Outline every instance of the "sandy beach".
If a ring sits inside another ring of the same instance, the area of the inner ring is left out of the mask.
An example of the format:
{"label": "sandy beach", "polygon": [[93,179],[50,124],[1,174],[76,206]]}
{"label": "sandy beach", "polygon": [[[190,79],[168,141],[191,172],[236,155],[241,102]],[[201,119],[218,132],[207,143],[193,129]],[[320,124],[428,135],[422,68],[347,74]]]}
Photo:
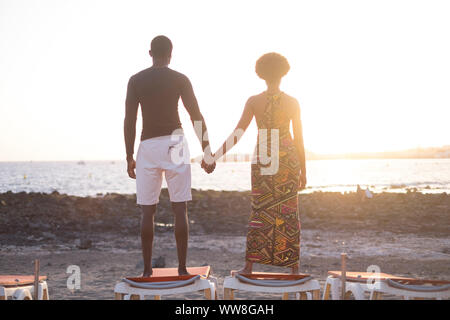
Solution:
{"label": "sandy beach", "polygon": [[[110,194],[93,197],[79,197],[66,195],[55,192],[51,194],[7,192],[0,194],[0,273],[5,274],[31,274],[33,269],[32,261],[40,258],[42,274],[47,275],[51,299],[112,299],[114,284],[125,276],[138,276],[142,270],[139,233],[140,209],[135,203],[135,195]],[[345,251],[349,255],[348,268],[355,271],[364,271],[370,265],[378,265],[382,272],[421,278],[450,280],[450,194],[423,194],[418,192],[398,193],[376,193],[372,199],[364,199],[353,193],[314,192],[299,195],[302,230],[301,237],[301,272],[312,274],[323,283],[328,270],[340,269],[340,253]],[[190,266],[211,265],[213,274],[219,278],[219,286],[231,270],[242,266],[244,257],[247,222],[250,210],[249,192],[194,191],[193,200],[189,205],[190,235],[188,262]],[[163,190],[156,219],[157,224],[154,245],[154,258],[163,257],[165,267],[173,267],[177,265],[175,244],[170,207],[167,190]],[[81,270],[81,290],[70,291],[66,285],[67,277],[66,270],[69,265],[78,265]],[[273,295],[252,295],[238,292],[237,299],[281,298]],[[282,272],[286,269],[256,265],[255,271]],[[202,299],[200,293],[187,296],[172,296],[166,298],[185,299]]]}

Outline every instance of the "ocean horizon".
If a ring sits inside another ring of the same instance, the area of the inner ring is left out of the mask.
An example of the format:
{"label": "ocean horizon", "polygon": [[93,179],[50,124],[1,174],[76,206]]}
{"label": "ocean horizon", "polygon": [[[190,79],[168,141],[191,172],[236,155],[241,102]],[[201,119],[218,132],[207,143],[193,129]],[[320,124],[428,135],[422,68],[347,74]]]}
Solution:
{"label": "ocean horizon", "polygon": [[[450,191],[450,159],[341,159],[337,160],[307,160],[307,189],[302,192],[327,191],[347,192],[356,190],[357,185],[379,193],[384,191],[393,192],[419,191],[425,193],[438,193]],[[92,196],[110,193],[132,194],[136,191],[135,180],[129,178],[126,172],[126,162],[121,160],[100,160],[96,161],[26,161],[0,162],[0,192],[37,192],[50,193],[55,191],[66,194],[80,196]],[[219,162],[214,172],[209,175],[203,171],[198,163],[192,163],[192,188],[200,190],[233,191],[247,191],[251,189],[250,162]],[[167,186],[163,180],[163,187]]]}

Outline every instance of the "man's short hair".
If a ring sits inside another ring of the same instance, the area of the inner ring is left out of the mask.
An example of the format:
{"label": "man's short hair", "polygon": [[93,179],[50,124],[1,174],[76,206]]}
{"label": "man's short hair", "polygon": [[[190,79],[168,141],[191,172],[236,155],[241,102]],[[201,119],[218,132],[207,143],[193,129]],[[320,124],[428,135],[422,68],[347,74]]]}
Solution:
{"label": "man's short hair", "polygon": [[151,48],[152,56],[155,58],[162,58],[171,56],[173,46],[171,41],[168,37],[162,35],[155,37],[151,42]]}

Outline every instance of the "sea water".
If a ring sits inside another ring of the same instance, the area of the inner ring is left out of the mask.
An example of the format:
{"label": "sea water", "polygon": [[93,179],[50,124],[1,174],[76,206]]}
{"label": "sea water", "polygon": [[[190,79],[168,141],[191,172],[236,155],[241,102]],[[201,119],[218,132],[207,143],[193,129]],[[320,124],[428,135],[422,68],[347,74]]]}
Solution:
{"label": "sea water", "polygon": [[[368,187],[374,191],[388,191],[405,192],[414,188],[422,192],[450,192],[450,159],[376,159],[374,160],[315,160],[307,161],[307,173],[308,187],[305,192],[322,191],[355,191],[358,184],[364,189]],[[84,196],[111,193],[122,193],[127,194],[136,193],[135,181],[127,176],[125,161],[90,161],[80,162],[76,161],[38,162],[0,162],[0,192],[42,192],[49,193],[55,191],[66,194]],[[192,187],[201,190],[232,190],[243,191],[251,189],[250,162],[228,162],[217,164],[216,170],[211,174],[206,174],[197,162],[192,164]]]}

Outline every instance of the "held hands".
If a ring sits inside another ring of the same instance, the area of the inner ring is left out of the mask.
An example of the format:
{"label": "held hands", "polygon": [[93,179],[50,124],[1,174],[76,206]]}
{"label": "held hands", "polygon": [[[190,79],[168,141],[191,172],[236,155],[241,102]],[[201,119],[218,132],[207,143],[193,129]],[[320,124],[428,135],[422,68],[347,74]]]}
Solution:
{"label": "held hands", "polygon": [[202,167],[205,171],[205,172],[209,174],[213,172],[216,166],[216,161],[215,163],[214,155],[209,151],[205,151],[201,164],[201,169]]}

